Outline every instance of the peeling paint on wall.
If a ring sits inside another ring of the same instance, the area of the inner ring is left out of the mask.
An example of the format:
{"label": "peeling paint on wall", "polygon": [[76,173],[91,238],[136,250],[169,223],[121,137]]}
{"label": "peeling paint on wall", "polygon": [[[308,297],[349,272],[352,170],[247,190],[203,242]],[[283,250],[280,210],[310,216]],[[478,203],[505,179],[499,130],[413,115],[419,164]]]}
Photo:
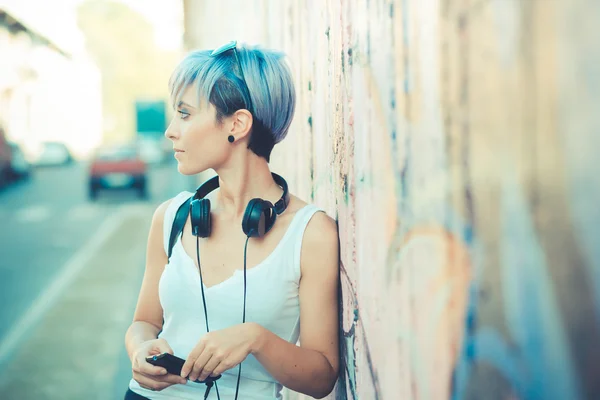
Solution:
{"label": "peeling paint on wall", "polygon": [[213,47],[231,37],[283,49],[290,57],[298,90],[298,107],[291,133],[273,152],[273,169],[287,176],[294,193],[319,205],[338,220],[341,246],[340,336],[343,362],[338,384],[330,399],[600,399],[600,347],[596,345],[600,332],[600,175],[595,174],[595,155],[600,145],[600,118],[595,107],[600,100],[600,41],[596,26],[600,16],[600,4],[583,0],[560,1],[474,0],[365,0],[251,1],[231,0],[218,2],[240,12],[227,18],[236,31],[230,32],[220,19],[204,17],[216,6],[210,2],[188,2],[187,12],[208,36],[197,33],[194,47]]}

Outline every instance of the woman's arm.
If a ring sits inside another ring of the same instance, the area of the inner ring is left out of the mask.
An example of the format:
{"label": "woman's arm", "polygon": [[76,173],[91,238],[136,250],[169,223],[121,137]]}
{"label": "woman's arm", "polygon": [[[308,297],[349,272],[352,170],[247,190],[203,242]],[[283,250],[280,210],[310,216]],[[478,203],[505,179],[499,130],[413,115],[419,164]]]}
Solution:
{"label": "woman's arm", "polygon": [[163,224],[165,211],[171,200],[168,200],[159,206],[155,212],[153,217],[148,239],[146,255],[146,267],[132,324],[127,331],[125,337],[125,343],[127,351],[131,359],[134,350],[142,343],[149,340],[156,339],[162,327],[163,321],[163,311],[159,301],[158,290],[158,283],[163,270],[168,261],[164,250],[163,241]]}
{"label": "woman's arm", "polygon": [[161,390],[173,385],[187,383],[180,376],[168,373],[164,368],[151,365],[146,360],[146,356],[167,352],[172,354],[173,351],[165,339],[156,339],[163,325],[162,316],[163,312],[158,295],[158,283],[163,270],[168,261],[163,246],[163,224],[165,211],[169,204],[170,200],[158,207],[153,217],[148,240],[146,259],[146,268],[132,324],[127,331],[125,339],[126,348],[132,364],[132,376],[142,387],[153,390]]}
{"label": "woman's arm", "polygon": [[290,389],[318,398],[326,397],[333,388],[337,379],[339,366],[338,331],[338,307],[339,243],[336,222],[323,213],[317,213],[306,228],[302,246],[301,259],[301,268],[302,274],[299,291],[300,303],[300,347],[290,343],[264,328],[258,327],[257,340],[251,351],[254,355],[276,380]]}

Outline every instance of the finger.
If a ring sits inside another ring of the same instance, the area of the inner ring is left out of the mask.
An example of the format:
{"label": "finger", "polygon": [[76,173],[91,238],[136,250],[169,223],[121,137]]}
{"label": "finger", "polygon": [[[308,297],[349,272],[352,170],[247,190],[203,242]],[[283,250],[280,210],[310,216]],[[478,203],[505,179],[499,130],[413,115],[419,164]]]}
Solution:
{"label": "finger", "polygon": [[158,382],[167,382],[173,384],[187,384],[187,379],[183,378],[176,374],[171,374],[169,373],[163,376],[148,376],[149,378]]}
{"label": "finger", "polygon": [[195,363],[197,359],[203,352],[205,345],[204,340],[201,340],[197,346],[190,353],[187,358],[182,368],[181,373],[181,377],[186,378],[192,370]]}
{"label": "finger", "polygon": [[132,372],[144,373],[150,375],[164,375],[168,372],[163,367],[155,366],[147,362],[146,357],[139,355],[133,360],[132,367]]}
{"label": "finger", "polygon": [[166,376],[158,378],[159,379],[165,382],[168,382],[172,384],[186,384],[187,380],[176,374],[167,374]]}
{"label": "finger", "polygon": [[210,375],[211,377],[215,377],[221,375],[226,371],[236,366],[232,363],[226,359],[222,361],[215,367]]}
{"label": "finger", "polygon": [[206,380],[207,377],[212,374],[213,370],[222,362],[223,358],[223,357],[217,354],[213,354],[212,356],[204,366],[199,376],[199,380],[202,381]]}
{"label": "finger", "polygon": [[197,380],[201,373],[202,373],[203,369],[213,356],[213,352],[206,349],[197,359],[194,365],[192,370],[189,375],[189,380],[193,381]]}
{"label": "finger", "polygon": [[147,389],[155,391],[159,391],[165,389],[165,388],[173,385],[173,383],[167,382],[163,382],[155,380],[150,377],[146,376],[142,374],[136,374],[133,378],[143,387]]}
{"label": "finger", "polygon": [[159,382],[174,384],[186,384],[187,380],[175,374],[167,374],[163,376],[159,376],[147,375],[142,373],[138,373],[137,376],[144,378],[145,380]]}
{"label": "finger", "polygon": [[222,357],[221,363],[216,367],[215,367],[211,376],[217,376],[222,374],[226,371],[238,367],[246,358],[248,354],[243,351],[240,350],[229,353],[226,357]]}
{"label": "finger", "polygon": [[147,375],[156,376],[163,376],[167,374],[167,370],[164,367],[156,366],[150,363],[144,358],[138,362],[137,372]]}
{"label": "finger", "polygon": [[155,376],[163,376],[168,374],[166,373],[168,373],[166,369],[162,367],[151,365],[153,364],[146,363],[146,365],[142,365],[139,369],[138,372],[142,373],[146,375]]}

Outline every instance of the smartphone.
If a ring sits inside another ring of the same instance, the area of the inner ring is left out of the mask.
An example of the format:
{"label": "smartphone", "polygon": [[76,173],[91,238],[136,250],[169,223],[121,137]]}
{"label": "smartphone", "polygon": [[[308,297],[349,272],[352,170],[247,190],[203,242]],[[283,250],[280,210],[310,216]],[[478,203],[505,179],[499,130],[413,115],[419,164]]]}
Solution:
{"label": "smartphone", "polygon": [[[185,362],[186,361],[182,359],[169,353],[162,353],[162,354],[146,357],[146,361],[151,364],[157,366],[162,367],[166,369],[168,373],[176,375],[181,375],[181,370]],[[217,377],[210,376],[204,381],[197,380],[194,382],[203,383],[213,382],[219,379],[221,375],[215,376]]]}

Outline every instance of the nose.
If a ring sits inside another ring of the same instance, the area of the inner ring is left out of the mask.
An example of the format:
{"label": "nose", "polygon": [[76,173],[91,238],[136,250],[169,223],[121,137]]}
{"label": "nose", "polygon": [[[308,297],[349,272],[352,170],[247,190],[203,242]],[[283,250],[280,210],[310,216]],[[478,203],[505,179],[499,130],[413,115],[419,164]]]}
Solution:
{"label": "nose", "polygon": [[179,133],[177,128],[176,128],[174,120],[171,120],[171,121],[165,132],[165,136],[167,139],[174,140],[178,138],[179,137]]}

